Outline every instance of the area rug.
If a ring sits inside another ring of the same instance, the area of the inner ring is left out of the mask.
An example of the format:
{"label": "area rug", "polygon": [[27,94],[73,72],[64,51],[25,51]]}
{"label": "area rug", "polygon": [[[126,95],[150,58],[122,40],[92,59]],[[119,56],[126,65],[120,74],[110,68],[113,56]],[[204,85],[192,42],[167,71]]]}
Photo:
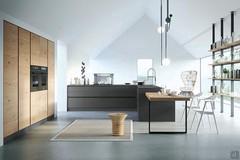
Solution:
{"label": "area rug", "polygon": [[51,141],[71,141],[69,142],[78,141],[84,141],[82,142],[91,141],[99,141],[103,142],[120,141],[126,141],[128,142],[133,140],[133,127],[132,120],[126,120],[125,123],[125,132],[124,136],[112,136],[112,124],[111,120],[75,120],[58,133],[58,134],[51,139]]}

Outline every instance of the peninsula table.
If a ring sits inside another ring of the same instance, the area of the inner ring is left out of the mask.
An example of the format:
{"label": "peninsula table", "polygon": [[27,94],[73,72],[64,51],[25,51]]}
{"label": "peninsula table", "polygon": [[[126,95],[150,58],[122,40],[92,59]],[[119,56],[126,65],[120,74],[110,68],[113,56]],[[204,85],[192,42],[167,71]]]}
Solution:
{"label": "peninsula table", "polygon": [[[172,96],[161,94],[163,93],[155,92],[146,92],[145,95],[147,97],[149,104],[149,120],[148,118],[149,126],[148,124],[149,130],[149,134],[159,134],[163,133],[166,134],[187,133],[187,103],[190,99],[190,97],[186,97],[177,95]],[[151,131],[151,102],[158,102],[161,108],[161,102],[175,102],[177,101],[184,101],[185,103],[185,130],[181,132],[171,131],[160,131],[162,132]]]}

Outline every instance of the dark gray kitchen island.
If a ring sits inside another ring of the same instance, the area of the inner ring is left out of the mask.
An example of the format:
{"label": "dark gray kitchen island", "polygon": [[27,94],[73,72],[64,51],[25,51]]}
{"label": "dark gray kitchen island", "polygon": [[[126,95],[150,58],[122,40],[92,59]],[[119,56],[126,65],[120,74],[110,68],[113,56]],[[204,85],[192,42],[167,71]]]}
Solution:
{"label": "dark gray kitchen island", "polygon": [[[148,121],[148,101],[145,96],[145,92],[156,92],[160,90],[160,87],[151,85],[93,85],[68,85],[67,92],[67,107],[68,111],[134,111],[138,112],[138,121]],[[157,103],[155,103],[153,109],[153,113],[151,117],[152,121],[175,121],[175,104],[166,104],[166,106],[162,106],[161,111],[159,108]]]}

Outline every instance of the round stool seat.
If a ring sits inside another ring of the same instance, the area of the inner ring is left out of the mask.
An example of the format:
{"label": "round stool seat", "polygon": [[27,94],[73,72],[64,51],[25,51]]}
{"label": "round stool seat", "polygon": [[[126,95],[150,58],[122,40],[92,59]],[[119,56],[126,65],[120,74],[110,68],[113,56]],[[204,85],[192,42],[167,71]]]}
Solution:
{"label": "round stool seat", "polygon": [[115,136],[123,136],[124,134],[124,123],[127,116],[127,114],[125,113],[110,113],[109,116],[112,120],[112,135]]}

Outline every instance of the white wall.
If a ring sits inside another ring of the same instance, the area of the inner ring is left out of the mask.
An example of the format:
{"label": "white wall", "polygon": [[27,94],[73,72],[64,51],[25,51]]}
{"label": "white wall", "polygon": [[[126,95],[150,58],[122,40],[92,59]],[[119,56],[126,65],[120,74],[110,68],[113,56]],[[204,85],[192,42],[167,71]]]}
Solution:
{"label": "white wall", "polygon": [[184,71],[191,70],[195,70],[198,72],[197,79],[197,80],[194,91],[195,93],[199,93],[200,91],[200,70],[199,65],[200,67],[200,61],[196,59],[197,60],[188,60],[180,59],[182,60],[172,62],[169,66],[165,67],[161,67],[158,72],[158,77],[159,75],[158,81],[158,85],[166,85],[167,88],[180,91],[179,90],[180,87],[183,87],[183,83],[181,77],[181,73]]}
{"label": "white wall", "polygon": [[75,77],[80,77],[81,75],[81,63],[83,60],[86,64],[87,71],[89,68],[89,59],[90,57],[88,53],[90,53],[81,49],[81,44],[79,45],[68,45],[68,52],[67,59],[68,63],[67,72],[68,83],[71,82],[69,81]]}
{"label": "white wall", "polygon": [[[160,67],[160,36],[156,30],[157,26],[146,16],[141,19],[122,35],[109,46],[105,49],[94,59],[90,59],[89,64],[89,69],[91,82],[93,82],[93,73],[103,72],[107,72],[114,73],[114,82],[117,84],[122,84],[127,82],[131,82],[137,79],[137,59],[153,59],[153,66],[157,72],[157,84],[161,86],[166,86],[172,89],[178,89],[183,86],[182,81],[180,77],[181,73],[186,70],[197,70],[199,74],[199,60],[196,59],[190,54],[174,40],[169,35],[169,56],[171,60],[171,64],[166,67]],[[198,93],[199,88],[199,78],[196,89]],[[77,66],[79,69],[80,71],[80,66]]]}
{"label": "white wall", "polygon": [[57,111],[67,111],[67,46],[64,42],[60,41],[57,41],[57,58],[56,62],[57,68],[56,77],[56,91],[57,107]]}
{"label": "white wall", "polygon": [[51,36],[48,34],[42,32],[38,29],[30,25],[23,22],[22,21],[10,16],[1,11],[0,12],[0,146],[3,145],[3,93],[2,95],[3,91],[3,20],[6,20],[10,22],[28,30],[44,37],[45,37],[50,40],[55,41],[55,39]]}
{"label": "white wall", "polygon": [[203,58],[201,60],[201,68],[202,72],[201,81],[202,91],[203,93],[207,93],[210,92],[210,87],[212,84],[212,80],[210,79],[212,76],[212,66],[208,64],[211,64],[212,62],[212,58],[210,55],[209,57]]}

